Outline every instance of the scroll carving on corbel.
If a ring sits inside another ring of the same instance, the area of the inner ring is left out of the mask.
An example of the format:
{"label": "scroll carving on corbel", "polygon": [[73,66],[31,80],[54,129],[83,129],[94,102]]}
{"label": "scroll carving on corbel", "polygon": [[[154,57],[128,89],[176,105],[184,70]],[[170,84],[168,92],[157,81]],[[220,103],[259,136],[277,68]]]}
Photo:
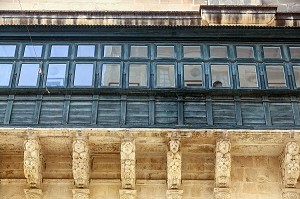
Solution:
{"label": "scroll carving on corbel", "polygon": [[74,181],[75,179],[75,184],[77,188],[87,188],[89,184],[90,168],[90,155],[88,143],[88,139],[85,137],[78,137],[73,140],[73,162],[72,166]]}
{"label": "scroll carving on corbel", "polygon": [[230,185],[231,162],[231,157],[230,152],[231,146],[230,141],[226,140],[220,140],[222,141],[218,141],[216,145],[216,153],[215,172],[215,177],[216,187],[220,188],[225,187],[229,187]]}
{"label": "scroll carving on corbel", "polygon": [[135,189],[135,166],[136,162],[135,151],[135,144],[134,140],[127,139],[129,140],[124,140],[121,144],[121,174],[122,188],[125,189]]}
{"label": "scroll carving on corbel", "polygon": [[166,198],[169,199],[182,199],[183,191],[184,190],[167,190]]}
{"label": "scroll carving on corbel", "polygon": [[180,149],[180,140],[175,138],[171,138],[171,139],[169,142],[169,149],[167,153],[167,181],[168,189],[178,189],[181,184],[181,171],[182,159]]}
{"label": "scroll carving on corbel", "polygon": [[123,190],[119,190],[120,199],[136,199],[137,194],[136,190],[124,189]]}
{"label": "scroll carving on corbel", "polygon": [[229,199],[231,198],[230,189],[228,188],[215,188],[214,191],[214,198],[217,199]]}
{"label": "scroll carving on corbel", "polygon": [[27,138],[24,142],[24,174],[30,187],[35,188],[40,188],[42,183],[42,160],[41,147],[39,139],[36,137],[32,137],[34,138]]}
{"label": "scroll carving on corbel", "polygon": [[26,189],[24,190],[25,194],[25,198],[28,199],[42,199],[43,197],[42,190],[40,189]]}
{"label": "scroll carving on corbel", "polygon": [[90,192],[89,189],[74,189],[72,190],[73,194],[73,199],[89,199]]}
{"label": "scroll carving on corbel", "polygon": [[285,199],[299,199],[300,197],[298,193],[293,191],[284,191],[282,195],[282,198]]}
{"label": "scroll carving on corbel", "polygon": [[299,166],[300,161],[299,156],[299,147],[298,143],[294,141],[291,141],[286,144],[286,145],[282,159],[282,167],[283,187],[286,188],[291,188],[295,187],[298,178],[300,173]]}

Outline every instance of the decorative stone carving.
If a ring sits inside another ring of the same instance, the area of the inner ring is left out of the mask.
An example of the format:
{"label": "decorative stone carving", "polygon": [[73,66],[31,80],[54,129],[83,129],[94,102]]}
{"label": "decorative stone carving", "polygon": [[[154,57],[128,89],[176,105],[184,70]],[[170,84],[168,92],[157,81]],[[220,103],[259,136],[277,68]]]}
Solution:
{"label": "decorative stone carving", "polygon": [[25,194],[26,198],[27,199],[42,199],[43,197],[42,190],[40,189],[24,189]]}
{"label": "decorative stone carving", "polygon": [[286,188],[296,187],[295,186],[300,173],[299,162],[300,164],[299,153],[299,146],[296,142],[292,141],[287,143],[285,149],[282,160],[282,166],[283,186]]}
{"label": "decorative stone carving", "polygon": [[84,188],[88,187],[89,183],[90,167],[90,155],[87,138],[83,137],[79,137],[75,139],[74,138],[73,145],[73,166],[72,164],[73,174],[74,178],[76,187],[80,188]]}
{"label": "decorative stone carving", "polygon": [[180,149],[180,140],[178,139],[171,139],[169,142],[169,150],[167,154],[167,175],[168,175],[167,179],[168,189],[178,189],[181,183],[181,169],[182,161]]}
{"label": "decorative stone carving", "polygon": [[74,189],[72,190],[73,194],[73,199],[89,199],[90,192],[89,189]]}
{"label": "decorative stone carving", "polygon": [[167,190],[166,194],[166,198],[169,199],[182,199],[183,191],[184,190]]}
{"label": "decorative stone carving", "polygon": [[41,187],[42,179],[42,163],[41,146],[38,138],[34,137],[35,138],[29,138],[24,141],[24,171],[25,177],[29,186],[35,188],[39,188]]}
{"label": "decorative stone carving", "polygon": [[294,192],[286,191],[288,192],[283,192],[282,198],[285,199],[299,199],[300,198],[298,193]]}
{"label": "decorative stone carving", "polygon": [[215,188],[214,191],[214,198],[217,199],[230,199],[231,197],[230,189],[228,188]]}
{"label": "decorative stone carving", "polygon": [[126,140],[121,143],[121,172],[122,188],[125,189],[134,189],[135,187],[135,165],[136,161],[135,154],[135,142],[132,140]]}
{"label": "decorative stone carving", "polygon": [[137,190],[133,190],[123,189],[121,190],[119,190],[120,198],[121,199],[136,199],[137,192],[135,191]]}
{"label": "decorative stone carving", "polygon": [[216,145],[216,156],[215,171],[215,175],[216,187],[229,187],[230,181],[231,163],[231,159],[230,150],[231,146],[230,141],[224,140],[220,140],[222,141],[218,141]]}

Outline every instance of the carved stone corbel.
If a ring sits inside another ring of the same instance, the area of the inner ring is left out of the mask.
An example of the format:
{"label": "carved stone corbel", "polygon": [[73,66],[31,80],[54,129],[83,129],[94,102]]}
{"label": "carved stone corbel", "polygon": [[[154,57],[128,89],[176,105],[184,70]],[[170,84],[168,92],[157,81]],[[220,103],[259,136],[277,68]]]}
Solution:
{"label": "carved stone corbel", "polygon": [[231,197],[231,195],[230,188],[215,188],[214,191],[214,198],[217,199],[230,199]]}
{"label": "carved stone corbel", "polygon": [[26,199],[43,199],[43,197],[42,190],[40,189],[24,189]]}
{"label": "carved stone corbel", "polygon": [[87,137],[76,137],[73,141],[73,162],[72,166],[74,181],[75,179],[75,184],[77,188],[87,188],[89,184],[90,170],[90,153],[89,148],[88,141]]}
{"label": "carved stone corbel", "polygon": [[72,191],[73,195],[73,199],[89,199],[90,191],[89,189],[73,189]]}
{"label": "carved stone corbel", "polygon": [[42,183],[42,160],[41,147],[39,139],[36,137],[28,137],[24,142],[24,174],[30,187],[35,188],[40,188]]}
{"label": "carved stone corbel", "polygon": [[120,189],[122,190],[119,190],[120,199],[136,199],[137,195],[137,194],[136,190],[124,189]]}
{"label": "carved stone corbel", "polygon": [[120,152],[121,158],[121,175],[122,189],[135,189],[135,183],[136,179],[135,170],[136,165],[135,148],[135,141],[132,139],[126,139],[128,140],[124,140],[121,144],[121,154]]}
{"label": "carved stone corbel", "polygon": [[180,148],[180,140],[175,138],[171,138],[171,139],[169,142],[169,149],[167,153],[167,181],[168,189],[178,189],[181,184],[181,170],[182,160]]}
{"label": "carved stone corbel", "polygon": [[230,152],[231,146],[230,141],[226,140],[221,140],[216,143],[216,153],[215,172],[215,178],[216,188],[222,188],[229,187],[230,185],[231,162],[231,157]]}
{"label": "carved stone corbel", "polygon": [[291,141],[286,144],[282,159],[282,163],[281,168],[282,166],[283,187],[286,188],[292,188],[296,186],[297,180],[299,176],[300,172],[299,163],[300,163],[299,154],[299,145],[298,143],[294,141]]}
{"label": "carved stone corbel", "polygon": [[167,190],[166,194],[166,198],[169,199],[182,199],[183,191],[184,190]]}

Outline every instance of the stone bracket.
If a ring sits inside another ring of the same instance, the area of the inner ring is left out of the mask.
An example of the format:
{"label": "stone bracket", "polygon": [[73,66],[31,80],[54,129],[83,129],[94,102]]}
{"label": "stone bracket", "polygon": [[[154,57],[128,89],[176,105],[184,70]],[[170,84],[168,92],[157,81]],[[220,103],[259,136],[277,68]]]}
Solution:
{"label": "stone bracket", "polygon": [[282,163],[281,165],[282,169],[283,187],[286,188],[291,188],[296,186],[297,180],[299,176],[300,172],[300,166],[299,145],[298,143],[294,141],[291,141],[286,144],[285,149],[283,153],[282,159]]}
{"label": "stone bracket", "polygon": [[216,187],[218,188],[222,188],[229,187],[231,179],[230,180],[231,172],[231,153],[230,155],[231,144],[229,140],[221,140],[216,143],[216,153],[215,172],[215,179]]}
{"label": "stone bracket", "polygon": [[41,145],[38,137],[30,137],[24,140],[24,174],[30,187],[35,188],[40,188],[42,183],[42,162]]}
{"label": "stone bracket", "polygon": [[73,158],[72,167],[75,184],[77,188],[87,188],[89,184],[90,170],[90,152],[89,148],[88,139],[87,137],[76,137],[73,141]]}
{"label": "stone bracket", "polygon": [[169,141],[169,150],[167,153],[167,181],[168,189],[178,189],[181,184],[181,176],[182,158],[180,148],[180,140],[175,138],[174,138]]}
{"label": "stone bracket", "polygon": [[135,147],[135,143],[134,140],[130,139],[131,140],[127,139],[121,143],[121,174],[122,188],[125,189],[135,189],[136,179],[135,169],[136,167]]}

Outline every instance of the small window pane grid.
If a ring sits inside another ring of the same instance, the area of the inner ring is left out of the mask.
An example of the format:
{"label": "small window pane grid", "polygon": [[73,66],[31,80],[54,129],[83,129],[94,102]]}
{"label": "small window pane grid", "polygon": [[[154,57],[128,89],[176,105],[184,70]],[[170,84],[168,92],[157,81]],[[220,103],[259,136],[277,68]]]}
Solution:
{"label": "small window pane grid", "polygon": [[[240,89],[255,88],[262,89],[287,88],[296,89],[300,88],[300,46],[290,45],[265,45],[225,44],[181,43],[102,43],[36,43],[30,44],[0,43],[0,73],[2,77],[0,81],[0,87],[40,87],[59,87],[63,88],[84,87],[151,88],[193,88],[197,89],[206,88],[225,88]],[[287,81],[288,75],[291,75],[292,82]],[[291,64],[283,64],[284,61],[291,61]]]}

